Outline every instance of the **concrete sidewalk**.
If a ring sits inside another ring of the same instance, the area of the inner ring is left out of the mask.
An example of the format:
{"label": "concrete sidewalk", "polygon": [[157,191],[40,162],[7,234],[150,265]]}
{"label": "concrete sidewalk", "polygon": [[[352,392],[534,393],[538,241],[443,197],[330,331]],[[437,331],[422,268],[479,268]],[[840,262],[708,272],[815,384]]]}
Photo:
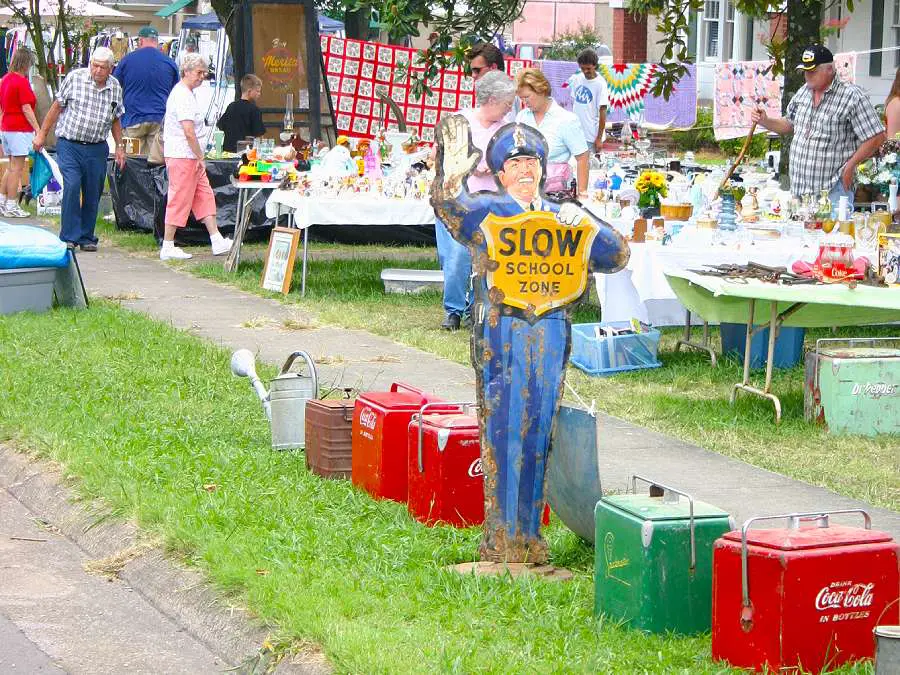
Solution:
{"label": "concrete sidewalk", "polygon": [[[387,388],[393,381],[402,381],[452,400],[474,400],[474,373],[471,367],[454,363],[366,332],[327,327],[293,332],[281,327],[284,319],[305,319],[299,309],[197,278],[151,258],[134,256],[106,246],[99,253],[79,255],[86,286],[92,294],[121,299],[121,305],[147,314],[230,348],[248,347],[264,361],[279,365],[292,350],[303,349],[318,359],[329,356],[336,363],[318,366],[321,386],[354,387],[365,390]],[[900,540],[900,513],[880,508],[741,462],[635,425],[600,414],[600,467],[605,489],[623,490],[634,472],[658,479],[732,513],[738,523],[752,516],[783,513],[862,508],[870,512],[875,527],[889,532]],[[248,405],[257,405],[248,388]],[[861,518],[850,516],[847,523],[859,523]],[[246,328],[246,321],[258,327]]]}

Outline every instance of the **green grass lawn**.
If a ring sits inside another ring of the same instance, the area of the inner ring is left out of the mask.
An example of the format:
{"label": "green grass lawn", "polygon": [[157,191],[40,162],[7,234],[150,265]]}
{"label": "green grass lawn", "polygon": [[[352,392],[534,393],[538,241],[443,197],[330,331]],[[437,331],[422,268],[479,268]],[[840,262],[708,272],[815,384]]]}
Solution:
{"label": "green grass lawn", "polygon": [[[601,411],[695,443],[709,449],[885,507],[900,509],[900,460],[896,437],[835,436],[803,420],[803,365],[775,372],[772,390],[781,397],[784,411],[782,425],[775,427],[771,402],[741,394],[733,407],[728,402],[732,385],[742,379],[742,365],[733,359],[723,359],[717,367],[710,367],[709,357],[697,352],[674,353],[674,344],[682,330],[664,328],[659,350],[663,368],[622,374],[612,378],[592,378],[571,367],[568,380],[586,400],[595,399]],[[319,258],[327,249],[312,252],[306,298],[299,298],[299,267],[295,271],[291,293],[284,300],[314,312],[321,322],[370,331],[462,363],[469,363],[467,334],[448,334],[437,329],[443,316],[438,293],[409,296],[384,294],[380,276],[381,268],[399,265],[392,257],[364,259]],[[224,273],[219,263],[184,264],[192,273],[269,297],[282,297],[259,289],[262,261],[249,260],[233,275]],[[896,327],[807,331],[806,342],[811,345],[817,337],[873,335],[889,336],[898,334]],[[600,308],[587,304],[575,309],[574,322],[595,322]],[[401,267],[438,268],[435,257],[403,261]],[[717,332],[713,330],[714,344],[718,347]]]}
{"label": "green grass lawn", "polygon": [[[402,504],[375,502],[345,481],[322,480],[305,470],[302,452],[272,452],[267,424],[257,405],[247,401],[245,386],[228,373],[229,352],[106,301],[95,300],[90,311],[56,310],[49,313],[0,317],[0,435],[61,463],[83,496],[103,498],[112,516],[135,519],[146,531],[163,539],[170,553],[204,570],[220,589],[274,627],[277,644],[321,646],[339,673],[490,672],[502,673],[595,672],[726,673],[709,658],[709,635],[693,637],[649,636],[593,615],[592,550],[555,520],[547,532],[553,563],[573,569],[575,581],[562,583],[541,580],[462,577],[441,568],[476,558],[478,529],[427,528],[411,520]],[[858,665],[841,672],[872,672],[869,665]],[[261,376],[267,380],[275,371],[263,366]]]}

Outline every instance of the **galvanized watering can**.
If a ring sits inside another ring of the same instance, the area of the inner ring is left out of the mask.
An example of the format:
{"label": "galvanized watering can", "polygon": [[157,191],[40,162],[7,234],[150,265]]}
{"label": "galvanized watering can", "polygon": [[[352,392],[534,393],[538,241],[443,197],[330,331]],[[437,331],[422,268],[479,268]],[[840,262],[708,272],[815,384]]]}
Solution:
{"label": "galvanized watering can", "polygon": [[[255,361],[252,352],[246,349],[235,351],[231,360],[231,368],[234,375],[249,378],[262,403],[267,416],[270,421],[273,449],[280,450],[294,448],[303,448],[305,444],[305,413],[307,400],[318,398],[318,386],[317,373],[312,358],[304,351],[295,351],[287,359],[278,376],[272,380],[269,392],[266,391],[255,371]],[[292,371],[292,366],[301,359],[306,361],[307,375]]]}

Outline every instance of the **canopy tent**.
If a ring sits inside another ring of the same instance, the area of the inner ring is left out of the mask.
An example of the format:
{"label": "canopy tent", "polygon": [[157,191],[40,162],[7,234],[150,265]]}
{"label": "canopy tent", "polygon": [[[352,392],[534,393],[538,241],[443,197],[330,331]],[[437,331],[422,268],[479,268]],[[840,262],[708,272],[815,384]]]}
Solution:
{"label": "canopy tent", "polygon": [[215,31],[221,29],[222,25],[218,18],[216,12],[212,11],[205,14],[191,17],[183,21],[181,26],[183,30],[198,30]]}
{"label": "canopy tent", "polygon": [[[202,15],[194,16],[185,20],[182,24],[182,29],[193,30],[201,30],[214,31],[223,27],[216,13],[213,11]],[[318,16],[319,32],[330,34],[344,30],[344,23],[321,14]],[[179,3],[175,2],[170,7]]]}
{"label": "canopy tent", "polygon": [[[90,0],[68,0],[65,7],[68,12],[73,15],[95,19],[108,19],[133,18],[131,15]],[[6,5],[0,6],[0,17],[12,17],[16,8],[30,15],[31,11],[30,3],[26,1],[13,3],[13,6]],[[59,4],[57,0],[40,0],[40,16],[50,18],[59,14]]]}

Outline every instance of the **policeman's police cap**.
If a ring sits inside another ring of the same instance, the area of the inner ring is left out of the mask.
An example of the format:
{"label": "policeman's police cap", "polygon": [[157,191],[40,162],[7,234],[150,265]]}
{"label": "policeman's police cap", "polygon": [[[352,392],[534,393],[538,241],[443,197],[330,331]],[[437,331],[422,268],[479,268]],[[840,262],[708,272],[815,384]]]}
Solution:
{"label": "policeman's police cap", "polygon": [[501,128],[494,136],[487,151],[487,163],[490,169],[495,173],[502,170],[505,162],[516,157],[533,157],[539,159],[543,167],[548,153],[548,146],[542,134],[532,127],[521,124],[510,124]]}

